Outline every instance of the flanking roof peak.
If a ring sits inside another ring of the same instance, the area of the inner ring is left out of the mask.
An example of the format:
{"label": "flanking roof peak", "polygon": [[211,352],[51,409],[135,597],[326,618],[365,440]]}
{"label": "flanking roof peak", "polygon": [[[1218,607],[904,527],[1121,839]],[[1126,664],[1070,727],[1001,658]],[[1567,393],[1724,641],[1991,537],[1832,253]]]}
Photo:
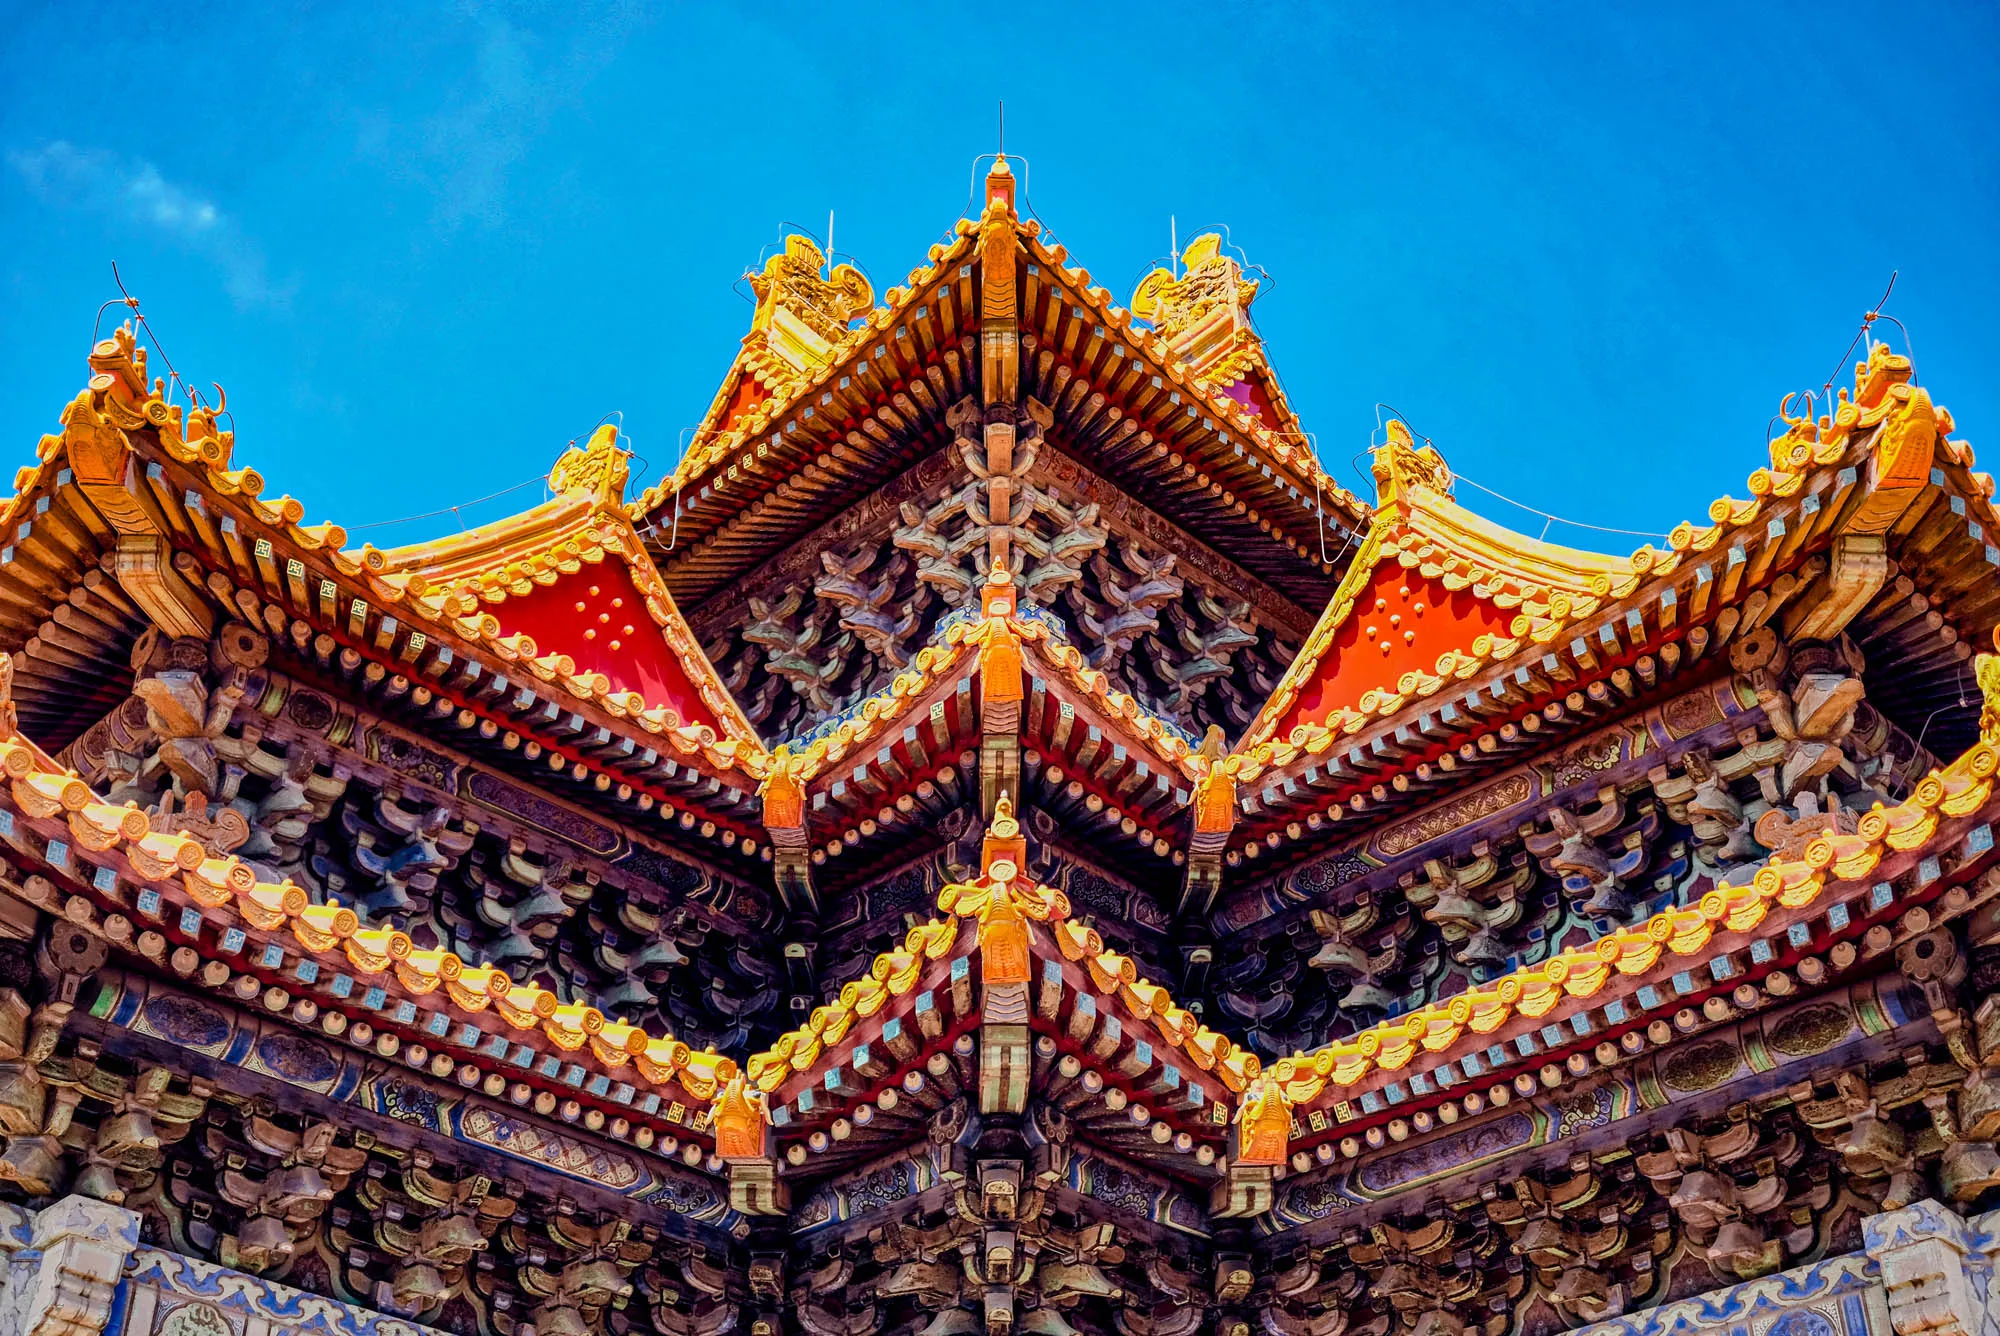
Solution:
{"label": "flanking roof peak", "polygon": [[1307,725],[1340,731],[1393,707],[1431,676],[1452,676],[1461,664],[1485,663],[1500,646],[1530,635],[1538,623],[1557,622],[1600,603],[1622,584],[1635,582],[1630,561],[1543,542],[1493,524],[1460,506],[1452,495],[1453,476],[1441,454],[1429,442],[1420,447],[1402,422],[1389,422],[1386,443],[1373,452],[1379,502],[1362,546],[1306,645],[1247,733],[1239,751]]}
{"label": "flanking roof peak", "polygon": [[669,728],[706,729],[759,770],[765,749],[685,623],[622,505],[630,458],[615,427],[605,423],[584,446],[566,449],[547,476],[554,497],[522,513],[445,538],[387,550],[363,547],[361,562],[377,581],[461,624],[482,628],[481,638],[507,640],[517,652],[584,694],[613,701],[630,714],[653,716]]}

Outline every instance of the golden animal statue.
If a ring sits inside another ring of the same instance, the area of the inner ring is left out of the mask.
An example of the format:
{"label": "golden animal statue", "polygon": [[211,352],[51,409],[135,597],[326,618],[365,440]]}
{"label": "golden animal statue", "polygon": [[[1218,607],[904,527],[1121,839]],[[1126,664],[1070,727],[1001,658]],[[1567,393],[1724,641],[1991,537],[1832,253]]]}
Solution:
{"label": "golden animal statue", "polygon": [[716,1101],[712,1117],[716,1141],[716,1154],[724,1160],[765,1158],[767,1152],[767,1133],[770,1120],[767,1100],[763,1092],[751,1088],[743,1075],[739,1074],[731,1078]]}
{"label": "golden animal statue", "polygon": [[[991,896],[979,918],[978,943],[981,955],[982,982],[987,985],[1024,984],[1031,980],[1031,965],[1027,922],[1010,889],[1002,887]],[[994,869],[1011,868],[1011,864],[1003,860],[994,863]]]}
{"label": "golden animal statue", "polygon": [[1291,1120],[1289,1108],[1275,1078],[1269,1075],[1260,1075],[1246,1089],[1235,1119],[1237,1138],[1236,1163],[1256,1166],[1277,1165],[1283,1163],[1288,1153]]}

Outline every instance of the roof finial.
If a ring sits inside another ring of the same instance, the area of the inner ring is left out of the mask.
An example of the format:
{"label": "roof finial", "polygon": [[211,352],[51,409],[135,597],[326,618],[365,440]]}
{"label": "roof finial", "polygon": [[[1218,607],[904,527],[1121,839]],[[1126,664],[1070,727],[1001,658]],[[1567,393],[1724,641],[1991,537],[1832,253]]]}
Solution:
{"label": "roof finial", "polygon": [[985,616],[1003,618],[1013,615],[1017,602],[1012,573],[1004,566],[995,566],[989,571],[981,596],[982,610]]}
{"label": "roof finial", "polygon": [[1202,378],[1223,386],[1245,378],[1251,367],[1262,363],[1261,345],[1247,315],[1260,287],[1260,280],[1246,277],[1241,258],[1225,249],[1223,234],[1214,231],[1197,234],[1184,249],[1179,244],[1177,215],[1170,215],[1170,252],[1167,265],[1153,269],[1139,284],[1128,305],[1133,316],[1148,322]]}
{"label": "roof finial", "polygon": [[1014,212],[1014,201],[1015,189],[1013,176],[1004,152],[1004,100],[999,105],[999,132],[1000,146],[993,165],[986,178],[985,208],[990,212],[996,203],[1002,205],[1006,213],[1010,215]]}
{"label": "roof finial", "polygon": [[852,320],[870,311],[876,298],[871,284],[855,265],[836,262],[830,245],[835,213],[829,211],[829,243],[824,250],[813,238],[802,234],[787,235],[783,251],[768,257],[761,270],[745,274],[757,301],[751,332],[760,336],[759,360],[751,364],[756,375],[767,384],[781,382],[828,364],[848,334]]}
{"label": "roof finial", "polygon": [[993,869],[1004,865],[1018,869],[1026,867],[1027,846],[1009,794],[1004,789],[995,804],[994,814],[988,823],[982,843],[981,866],[989,877],[994,876]]}

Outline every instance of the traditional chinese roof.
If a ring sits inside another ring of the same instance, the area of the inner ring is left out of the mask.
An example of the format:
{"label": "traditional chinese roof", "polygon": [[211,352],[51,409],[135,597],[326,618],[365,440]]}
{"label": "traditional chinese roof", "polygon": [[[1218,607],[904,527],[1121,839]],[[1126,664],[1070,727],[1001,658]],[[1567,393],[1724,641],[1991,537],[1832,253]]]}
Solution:
{"label": "traditional chinese roof", "polygon": [[448,540],[385,553],[368,545],[349,551],[339,525],[307,525],[296,499],[263,500],[263,475],[230,465],[235,443],[209,410],[168,406],[162,385],[144,385],[145,353],[122,328],[92,352],[93,383],[63,411],[64,432],[43,438],[38,466],[19,475],[8,569],[21,579],[15,619],[0,646],[17,654],[17,698],[28,727],[54,745],[66,744],[132,686],[131,647],[149,621],[173,636],[205,638],[233,619],[353,678],[387,710],[421,721],[442,718],[501,767],[560,777],[585,805],[675,817],[692,805],[721,849],[756,855],[755,794],[765,749],[689,635],[618,504],[624,460],[608,435],[558,462],[557,497],[522,515]]}
{"label": "traditional chinese roof", "polygon": [[[794,1164],[831,1153],[836,1161],[857,1150],[882,1150],[875,1137],[850,1149],[813,1136],[954,1045],[972,1027],[1016,1022],[1055,1040],[1050,1052],[1076,1053],[1084,1066],[1141,1102],[1168,1126],[1210,1145],[1209,1165],[1229,1123],[1231,1102],[1262,1070],[1259,1058],[1205,1025],[1086,924],[1076,920],[1061,890],[1026,883],[1015,859],[1026,846],[1009,804],[1003,804],[986,837],[986,868],[976,882],[947,884],[937,899],[941,915],[912,928],[899,948],[878,955],[865,973],[769,1049],[748,1057],[743,1070],[750,1085],[767,1096],[780,1147],[800,1145]],[[1189,1155],[1195,1143],[1148,1137],[1147,1154]],[[1026,1082],[1026,1069],[1006,1079]]]}
{"label": "traditional chinese roof", "polygon": [[[1928,713],[1949,713],[1970,651],[2000,624],[2000,607],[1976,591],[2000,558],[1971,512],[1990,510],[1991,479],[1969,473],[1970,449],[1949,437],[1951,418],[1908,382],[1909,363],[1877,344],[1833,414],[1800,417],[1771,445],[1772,464],[1749,477],[1749,499],[1719,498],[1705,526],[1682,523],[1658,546],[1619,559],[1540,542],[1472,515],[1450,497],[1450,471],[1431,446],[1419,451],[1399,423],[1376,458],[1380,506],[1339,591],[1230,759],[1249,817],[1237,840],[1296,846],[1288,828],[1308,813],[1330,821],[1410,806],[1469,784],[1526,747],[1547,745],[1601,716],[1613,701],[1642,697],[1701,662],[1721,664],[1732,638],[1800,621],[1833,584],[1849,591],[1826,605],[1851,618],[1864,654],[1880,635],[1886,654],[1917,657],[1880,698],[1915,730]],[[1843,552],[1862,539],[1888,555],[1899,576],[1859,575]],[[1912,626],[1906,604],[1927,618]]]}
{"label": "traditional chinese roof", "polygon": [[526,512],[449,537],[385,551],[364,546],[359,560],[377,583],[433,618],[450,617],[477,627],[480,637],[582,696],[616,703],[627,715],[705,739],[705,745],[732,744],[754,759],[762,757],[763,746],[687,628],[622,507],[628,457],[617,445],[616,427],[598,427],[587,445],[564,454],[548,477],[555,497]]}
{"label": "traditional chinese roof", "polygon": [[[336,1035],[359,1017],[379,1014],[379,1029],[419,1042],[450,1043],[511,1064],[556,1091],[585,1084],[595,1098],[628,1110],[651,1089],[647,1107],[657,1115],[664,1099],[704,1103],[735,1070],[734,1061],[610,1019],[594,1007],[565,1002],[547,988],[517,983],[493,964],[467,962],[449,950],[420,948],[401,930],[365,926],[354,910],[331,899],[315,904],[297,884],[263,882],[252,865],[234,855],[216,856],[195,837],[154,828],[138,805],[109,803],[17,729],[7,691],[12,659],[0,655],[0,770],[9,786],[0,800],[0,836],[21,855],[71,882],[77,892],[125,916],[124,937],[131,941],[133,920],[152,924],[149,956],[160,962],[178,947],[193,961],[237,956],[281,993],[312,999],[322,1029]],[[566,1066],[591,1075],[565,1082]]]}
{"label": "traditional chinese roof", "polygon": [[[1087,662],[1059,626],[1025,608],[1004,613],[952,619],[888,687],[801,738],[780,744],[771,771],[797,787],[819,865],[858,849],[863,860],[879,844],[904,845],[921,827],[924,813],[912,796],[947,770],[956,778],[965,748],[977,746],[999,711],[1007,711],[1006,729],[1034,758],[1026,781],[1036,796],[1053,800],[1075,786],[1089,826],[1145,863],[1172,855],[1179,838],[1190,779],[1200,772],[1193,743],[1172,724],[1156,717]],[[988,670],[1007,676],[997,697]],[[845,838],[860,826],[860,840]]]}
{"label": "traditional chinese roof", "polygon": [[[53,1186],[85,1145],[79,1191],[110,1191],[158,1165],[119,1142],[136,1109],[191,1137],[214,1070],[233,1092],[171,1172],[177,1246],[275,1268],[318,1227],[279,1199],[309,1145],[342,1197],[311,1264],[356,1285],[387,1267],[396,1311],[479,1326],[478,1248],[502,1219],[523,1279],[500,1299],[552,1336],[641,1328],[639,1291],[656,1331],[963,1332],[1284,1333],[1467,1336],[1453,1313],[1504,1313],[1531,1292],[1565,1323],[1679,1289],[1652,1270],[1671,1254],[1751,1275],[1810,1252],[1836,1161],[1858,1190],[1924,1162],[1959,1194],[2000,1183],[2000,1116],[1967,1072],[2000,1064],[2000,1020],[1960,990],[1992,919],[2000,669],[1972,652],[2000,623],[1992,486],[1900,356],[1872,344],[1850,391],[1793,416],[1738,499],[1626,556],[1582,551],[1512,532],[1462,506],[1440,451],[1392,422],[1368,506],[1325,476],[1249,316],[1262,279],[1216,235],[1199,237],[1120,306],[1016,207],[1013,167],[998,163],[979,211],[887,293],[798,237],[754,272],[752,327],[672,476],[629,504],[619,431],[605,426],[556,461],[543,502],[465,533],[384,551],[267,500],[216,412],[171,406],[128,329],[92,350],[91,381],[16,481],[0,571],[0,1063],[87,1093],[48,1116],[0,1097],[0,1183]],[[497,1155],[533,1182],[480,1186]],[[292,1126],[290,1101],[351,1130]],[[177,1036],[209,1066],[175,1074]]]}
{"label": "traditional chinese roof", "polygon": [[[1946,882],[1974,876],[1991,862],[1994,774],[2000,767],[2000,719],[1989,702],[1981,741],[1950,765],[1926,778],[1904,802],[1864,813],[1854,833],[1829,832],[1812,839],[1797,856],[1771,858],[1746,878],[1719,886],[1691,905],[1673,907],[1443,1001],[1396,1017],[1301,1057],[1279,1061],[1274,1072],[1296,1105],[1350,1101],[1363,1090],[1381,1091],[1403,1071],[1444,1073],[1424,1083],[1429,1090],[1506,1077],[1515,1068],[1538,1067],[1563,1051],[1668,1011],[1756,982],[1808,954],[1832,949],[1836,959],[1855,960],[1857,943],[1876,956],[1896,942],[1891,926],[1911,908],[1946,892]],[[1982,657],[1981,680],[1994,677],[1996,660]],[[1949,878],[1938,863],[1940,851],[1950,862]]]}
{"label": "traditional chinese roof", "polygon": [[1631,562],[1523,538],[1473,514],[1452,502],[1450,473],[1433,447],[1418,452],[1403,424],[1391,421],[1388,444],[1375,453],[1380,495],[1367,535],[1319,623],[1239,746],[1250,749],[1274,736],[1292,737],[1297,730],[1347,733],[1372,717],[1390,716],[1412,696],[1425,695],[1480,664],[1509,656],[1527,637],[1545,642],[1573,618],[1586,616],[1634,588],[1638,579]]}
{"label": "traditional chinese roof", "polygon": [[1050,408],[1078,457],[1216,542],[1265,578],[1309,590],[1326,578],[1318,540],[1327,524],[1342,538],[1366,509],[1323,472],[1267,366],[1246,312],[1257,285],[1236,282],[1241,267],[1206,238],[1191,244],[1183,288],[1225,268],[1231,293],[1225,334],[1187,324],[1206,317],[1212,307],[1151,284],[1143,302],[1156,321],[1147,327],[1043,238],[1040,222],[1016,215],[1004,162],[988,216],[966,220],[875,307],[865,280],[845,265],[822,277],[825,258],[810,240],[795,236],[758,276],[754,326],[678,468],[633,503],[634,516],[670,525],[675,548],[662,564],[669,583],[691,597],[702,596],[813,513],[826,514],[939,440],[947,409],[969,390],[978,363],[976,322],[997,317],[1020,329],[1022,385]]}
{"label": "traditional chinese roof", "polygon": [[[1261,284],[1245,277],[1242,261],[1226,251],[1221,233],[1205,233],[1192,240],[1170,269],[1154,269],[1141,283],[1130,301],[1131,313],[1166,338],[1170,352],[1200,377],[1200,382],[1239,404],[1270,431],[1272,449],[1284,459],[1308,440],[1284,393],[1251,321],[1251,306]],[[1362,513],[1363,505],[1323,474],[1314,474],[1315,483],[1332,489],[1350,513]]]}

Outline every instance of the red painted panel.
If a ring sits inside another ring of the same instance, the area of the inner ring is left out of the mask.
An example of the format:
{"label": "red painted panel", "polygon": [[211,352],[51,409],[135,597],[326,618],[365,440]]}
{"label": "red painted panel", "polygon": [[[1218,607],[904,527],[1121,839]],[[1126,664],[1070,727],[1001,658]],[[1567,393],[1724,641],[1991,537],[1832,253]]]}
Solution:
{"label": "red painted panel", "polygon": [[756,378],[746,373],[741,376],[718,421],[717,431],[726,431],[741,417],[771,397]]}
{"label": "red painted panel", "polygon": [[1447,651],[1469,652],[1479,635],[1508,636],[1513,615],[1464,589],[1454,592],[1389,558],[1378,564],[1317,668],[1314,679],[1306,684],[1276,732],[1282,739],[1297,725],[1324,722],[1336,709],[1356,707],[1362,696],[1374,688],[1394,693],[1402,675],[1413,670],[1434,673],[1438,659]]}
{"label": "red painted panel", "polygon": [[564,653],[573,660],[579,673],[604,673],[614,692],[637,691],[648,706],[664,706],[676,712],[685,724],[706,724],[721,733],[715,718],[651,617],[624,561],[610,557],[522,596],[511,596],[494,608],[504,633],[529,635],[540,654]]}
{"label": "red painted panel", "polygon": [[1248,408],[1268,427],[1275,430],[1280,426],[1277,410],[1261,378],[1254,374],[1251,378],[1233,382],[1223,390],[1225,395]]}

